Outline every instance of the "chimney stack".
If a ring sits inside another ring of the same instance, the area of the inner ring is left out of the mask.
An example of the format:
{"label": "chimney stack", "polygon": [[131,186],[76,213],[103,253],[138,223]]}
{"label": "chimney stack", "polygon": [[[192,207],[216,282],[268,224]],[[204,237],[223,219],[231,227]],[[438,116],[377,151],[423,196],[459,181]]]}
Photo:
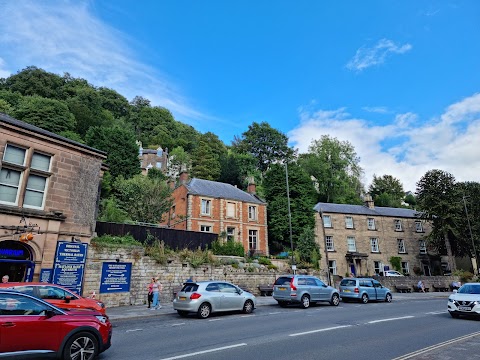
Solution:
{"label": "chimney stack", "polygon": [[375,208],[373,199],[372,199],[371,195],[367,194],[366,196],[365,194],[364,200],[365,206],[370,209],[374,209]]}
{"label": "chimney stack", "polygon": [[189,179],[189,175],[187,169],[185,165],[182,165],[181,172],[180,170],[179,180],[181,184],[185,184]]}
{"label": "chimney stack", "polygon": [[256,186],[253,175],[247,180],[249,180],[247,190],[248,193],[253,195],[256,194]]}

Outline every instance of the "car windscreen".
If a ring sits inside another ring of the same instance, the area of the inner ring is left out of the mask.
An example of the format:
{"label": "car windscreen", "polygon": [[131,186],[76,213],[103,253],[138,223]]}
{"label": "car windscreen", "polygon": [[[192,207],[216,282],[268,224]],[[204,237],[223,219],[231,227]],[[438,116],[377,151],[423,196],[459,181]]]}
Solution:
{"label": "car windscreen", "polygon": [[464,284],[458,291],[458,293],[465,294],[480,294],[480,285],[478,285]]}
{"label": "car windscreen", "polygon": [[198,290],[199,285],[194,283],[185,283],[181,291],[182,292],[194,292]]}
{"label": "car windscreen", "polygon": [[356,280],[352,279],[343,279],[340,284],[340,286],[356,286]]}
{"label": "car windscreen", "polygon": [[274,285],[287,285],[291,283],[292,281],[292,277],[280,277],[275,281]]}

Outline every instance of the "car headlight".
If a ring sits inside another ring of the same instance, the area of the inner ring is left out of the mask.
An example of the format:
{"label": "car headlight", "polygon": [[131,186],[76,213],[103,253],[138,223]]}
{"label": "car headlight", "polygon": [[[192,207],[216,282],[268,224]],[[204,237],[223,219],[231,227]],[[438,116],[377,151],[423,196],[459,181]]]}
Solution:
{"label": "car headlight", "polygon": [[107,321],[107,317],[99,315],[95,317],[101,322],[105,324]]}
{"label": "car headlight", "polygon": [[475,301],[474,300],[473,305],[478,305],[480,302],[479,301]]}

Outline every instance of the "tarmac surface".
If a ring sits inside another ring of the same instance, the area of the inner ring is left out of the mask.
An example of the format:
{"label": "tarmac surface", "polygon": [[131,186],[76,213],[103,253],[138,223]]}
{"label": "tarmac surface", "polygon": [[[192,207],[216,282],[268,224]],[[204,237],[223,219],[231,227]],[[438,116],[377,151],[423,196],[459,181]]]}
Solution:
{"label": "tarmac surface", "polygon": [[[173,305],[172,301],[167,303],[161,303],[162,307],[156,310],[149,309],[146,305],[139,305],[123,306],[107,308],[107,314],[111,321],[132,319],[137,318],[167,315],[175,314],[177,312],[173,309]],[[397,301],[420,300],[424,299],[426,300],[436,298],[447,299],[451,292],[429,292],[425,293],[393,293],[393,301]],[[264,306],[275,306],[277,303],[272,296],[257,296],[257,307]]]}

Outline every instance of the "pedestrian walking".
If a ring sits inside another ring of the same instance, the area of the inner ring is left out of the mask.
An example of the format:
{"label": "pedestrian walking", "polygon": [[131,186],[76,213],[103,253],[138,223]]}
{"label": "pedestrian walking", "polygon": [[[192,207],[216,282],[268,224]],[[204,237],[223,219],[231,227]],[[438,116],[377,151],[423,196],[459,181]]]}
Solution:
{"label": "pedestrian walking", "polygon": [[153,301],[153,285],[155,281],[155,279],[156,278],[152,277],[150,282],[147,286],[148,295],[147,296],[148,308],[151,308],[151,305]]}
{"label": "pedestrian walking", "polygon": [[161,308],[159,297],[162,290],[163,290],[163,286],[160,282],[158,278],[154,278],[154,281],[152,285],[152,289],[153,297],[152,306],[151,310],[156,310],[160,308]]}
{"label": "pedestrian walking", "polygon": [[8,283],[9,281],[9,277],[8,275],[4,275],[2,278],[2,283]]}

